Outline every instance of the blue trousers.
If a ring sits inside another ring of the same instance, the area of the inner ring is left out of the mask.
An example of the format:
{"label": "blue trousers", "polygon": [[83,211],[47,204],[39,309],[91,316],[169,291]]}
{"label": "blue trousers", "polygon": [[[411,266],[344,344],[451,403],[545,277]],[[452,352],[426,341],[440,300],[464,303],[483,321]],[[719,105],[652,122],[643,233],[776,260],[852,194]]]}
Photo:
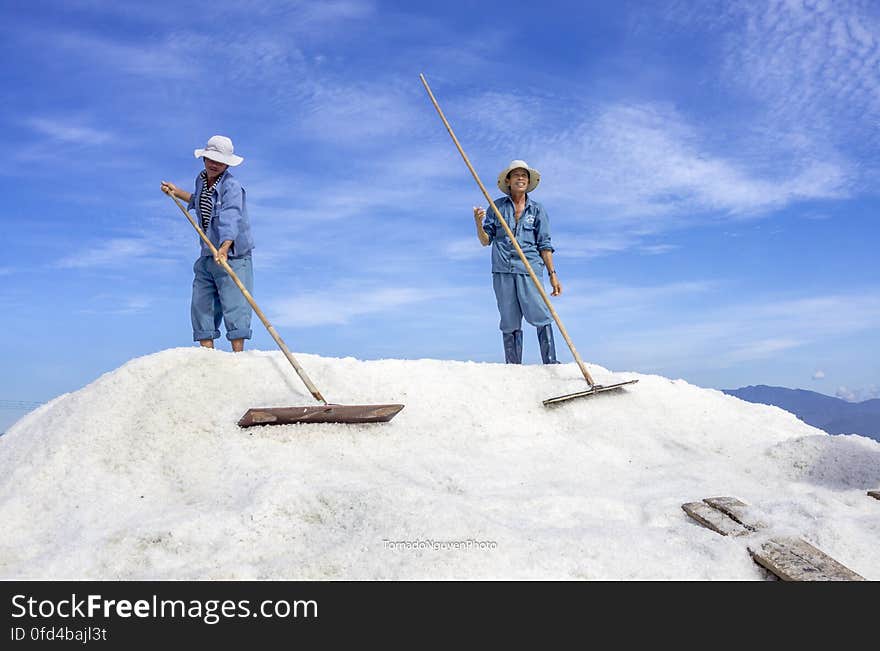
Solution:
{"label": "blue trousers", "polygon": [[524,274],[498,273],[493,273],[493,285],[500,316],[500,328],[503,333],[510,333],[521,329],[522,318],[532,325],[539,328],[552,323],[553,319],[547,306],[544,302],[530,277]]}
{"label": "blue trousers", "polygon": [[[220,338],[219,327],[222,319],[225,323],[227,340],[250,339],[252,335],[251,325],[252,309],[239,288],[226,271],[209,256],[204,256],[197,259],[193,267],[194,275],[191,308],[191,315],[194,341]],[[251,294],[253,290],[253,273],[251,256],[247,255],[241,258],[228,258],[227,262]]]}

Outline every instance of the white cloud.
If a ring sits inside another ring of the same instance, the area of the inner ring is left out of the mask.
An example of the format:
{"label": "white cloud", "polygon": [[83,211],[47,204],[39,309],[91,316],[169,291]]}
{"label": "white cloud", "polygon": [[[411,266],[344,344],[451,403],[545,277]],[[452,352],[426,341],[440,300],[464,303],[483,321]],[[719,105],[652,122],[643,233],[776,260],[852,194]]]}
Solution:
{"label": "white cloud", "polygon": [[759,0],[732,3],[725,0],[706,1],[698,3],[681,2],[654,15],[657,20],[668,20],[719,44],[720,68],[708,83],[717,83],[722,96],[727,95],[747,112],[743,117],[748,129],[738,128],[741,141],[748,137],[759,145],[798,149],[804,157],[825,158],[836,149],[861,147],[868,155],[875,150],[880,137],[876,128],[880,115],[880,80],[875,71],[880,67],[880,17],[873,2],[862,0],[805,1],[799,0]]}
{"label": "white cloud", "polygon": [[637,236],[622,234],[569,234],[564,232],[553,235],[552,241],[557,250],[554,255],[558,258],[584,258],[589,259],[624,251],[637,246],[640,240]]}
{"label": "white cloud", "polygon": [[70,121],[44,118],[30,118],[26,123],[35,130],[55,140],[65,143],[85,145],[100,145],[114,139],[113,134],[109,131],[97,129]]}
{"label": "white cloud", "polygon": [[[223,21],[232,21],[240,27],[243,18],[261,19],[276,25],[283,25],[284,29],[298,27],[304,30],[320,24],[344,20],[368,17],[373,9],[373,2],[361,0],[323,0],[319,4],[308,0],[250,0],[245,5],[237,0],[215,0],[212,4],[212,15]],[[113,3],[107,3],[103,0],[69,0],[64,4],[68,7],[87,12],[91,11],[105,16],[109,13],[118,14],[130,20],[134,18],[142,22],[153,24],[172,24],[179,23],[179,15],[173,12],[161,11],[152,5],[138,4],[127,7]]]}
{"label": "white cloud", "polygon": [[572,292],[566,299],[566,306],[570,308],[585,308],[593,312],[602,312],[619,315],[635,312],[644,312],[657,305],[665,305],[674,299],[686,299],[704,296],[717,286],[713,281],[682,281],[663,285],[635,286],[613,285],[597,282],[590,282],[588,290],[576,283],[571,286]]}
{"label": "white cloud", "polygon": [[78,247],[82,252],[63,258],[56,264],[62,268],[86,268],[119,264],[128,259],[143,254],[144,241],[132,238],[119,238],[103,242],[92,248]]}
{"label": "white cloud", "polygon": [[[880,328],[880,300],[875,292],[830,295],[805,298],[754,301],[711,305],[709,296],[696,310],[670,300],[656,301],[656,297],[668,292],[662,291],[653,296],[640,288],[618,288],[613,291],[599,292],[588,299],[574,302],[588,308],[587,313],[605,313],[617,333],[608,348],[617,356],[628,359],[652,360],[653,366],[681,368],[689,363],[696,363],[705,368],[725,368],[753,361],[785,357],[788,352],[806,346]],[[647,329],[631,327],[633,315],[652,320],[652,327]]]}
{"label": "white cloud", "polygon": [[61,259],[55,265],[60,268],[71,269],[79,269],[120,266],[149,257],[154,261],[164,256],[175,249],[163,247],[158,238],[148,238],[113,238],[101,241],[90,246],[77,246],[79,252]]}
{"label": "white cloud", "polygon": [[[836,153],[815,157],[783,144],[717,142],[717,127],[707,128],[668,105],[656,103],[627,104],[613,103],[582,108],[570,99],[538,97],[519,92],[506,94],[494,92],[456,100],[446,115],[462,126],[454,126],[460,139],[466,133],[473,139],[463,145],[491,194],[498,194],[494,189],[495,170],[510,156],[523,157],[542,171],[542,183],[536,195],[549,209],[552,219],[560,218],[573,233],[560,235],[560,255],[587,258],[635,249],[651,255],[670,251],[670,245],[646,244],[645,237],[708,221],[759,217],[801,201],[847,197],[852,191],[854,168]],[[462,162],[446,158],[462,180],[468,176]],[[454,153],[453,145],[444,135],[442,145]],[[425,179],[443,168],[427,169]],[[517,132],[515,151],[509,134]],[[487,169],[487,159],[496,163]]]}
{"label": "white cloud", "polygon": [[274,301],[271,306],[273,317],[272,321],[284,326],[297,327],[310,327],[322,325],[337,325],[346,324],[356,317],[372,314],[389,314],[400,308],[457,294],[459,290],[429,290],[408,287],[390,288],[347,287],[342,289],[338,287],[319,292],[311,291],[294,295],[286,299]]}
{"label": "white cloud", "polygon": [[318,27],[330,25],[345,21],[369,19],[375,12],[374,3],[356,0],[324,0],[319,3],[305,1],[296,4],[295,23],[299,25],[300,29],[311,31]]}
{"label": "white cloud", "polygon": [[476,236],[476,231],[474,228],[474,236],[470,238],[463,238],[448,242],[443,246],[443,250],[446,256],[453,260],[469,260],[482,258],[488,256],[487,249],[480,244]]}
{"label": "white cloud", "polygon": [[860,402],[873,399],[880,398],[880,388],[875,385],[859,388],[851,388],[844,386],[840,386],[835,393],[836,397],[840,398],[849,402]]}
{"label": "white cloud", "polygon": [[47,35],[46,42],[51,46],[56,46],[84,59],[88,59],[95,64],[118,70],[125,73],[165,79],[180,79],[194,76],[201,68],[199,61],[200,48],[184,33],[168,33],[162,38],[145,43],[141,41],[129,42],[94,36],[79,32],[66,31]]}
{"label": "white cloud", "polygon": [[124,315],[140,314],[147,311],[153,306],[155,302],[154,298],[142,295],[134,296],[118,296],[110,294],[101,294],[91,298],[87,306],[78,311],[82,314],[101,314]]}
{"label": "white cloud", "polygon": [[407,98],[407,93],[373,83],[341,83],[332,85],[323,81],[322,84],[314,84],[311,93],[301,102],[304,112],[300,121],[301,137],[350,145],[356,145],[365,138],[368,142],[393,137],[398,134],[410,132],[419,119],[419,113]]}
{"label": "white cloud", "polygon": [[[458,101],[465,118],[462,131],[474,134],[478,150],[493,152],[500,162],[509,156],[522,157],[542,171],[541,201],[550,206],[569,206],[565,219],[607,234],[603,238],[613,251],[641,245],[642,236],[707,221],[760,216],[800,201],[846,197],[851,193],[856,168],[832,149],[825,148],[819,157],[814,147],[806,150],[789,142],[756,138],[718,137],[718,124],[704,125],[695,117],[660,102],[580,104],[572,98],[537,97],[521,92],[493,92]],[[481,171],[492,189],[495,169]],[[732,133],[749,133],[748,125],[731,126]],[[479,171],[486,155],[470,155]],[[511,143],[511,133],[517,133],[514,150]],[[602,254],[586,250],[581,255]]]}
{"label": "white cloud", "polygon": [[812,379],[817,380],[824,379],[826,376],[825,372],[821,370],[816,370],[812,376]]}
{"label": "white cloud", "polygon": [[864,2],[841,0],[813,3],[772,0],[764,3],[741,3],[734,12],[742,17],[743,32],[731,35],[728,52],[728,72],[739,79],[763,99],[769,101],[781,119],[795,118],[798,123],[822,128],[826,118],[855,118],[859,123],[875,125],[880,112],[880,82],[875,72],[880,66],[880,19]]}
{"label": "white cloud", "polygon": [[583,219],[632,222],[644,229],[665,229],[669,216],[690,220],[765,213],[799,200],[844,196],[849,173],[839,162],[789,158],[782,164],[759,168],[737,162],[735,150],[723,156],[709,149],[710,137],[673,110],[659,105],[609,105],[591,121],[580,124],[568,134],[559,134],[557,143],[546,152],[543,175],[552,181],[551,196],[582,205]]}
{"label": "white cloud", "polygon": [[[871,0],[756,0],[748,2],[703,1],[664,3],[663,9],[642,14],[638,20],[641,28],[656,30],[656,24],[666,20],[671,42],[683,34],[699,33],[705,43],[707,58],[693,69],[695,83],[705,86],[717,104],[703,141],[713,140],[721,145],[702,152],[725,151],[724,158],[748,177],[764,180],[768,185],[741,184],[746,200],[745,212],[783,206],[800,199],[847,197],[875,186],[878,169],[874,154],[880,142],[880,76],[880,14]],[[723,179],[734,180],[724,168],[718,182],[737,188]],[[764,186],[770,190],[767,202],[759,200]]]}
{"label": "white cloud", "polygon": [[639,247],[639,250],[648,255],[661,255],[680,248],[678,245],[664,244],[657,244],[655,245],[644,245]]}
{"label": "white cloud", "polygon": [[[480,147],[496,150],[509,150],[513,147],[531,148],[526,142],[538,139],[563,121],[556,111],[555,102],[524,92],[489,91],[455,98],[449,103],[437,98],[466,152],[470,137],[479,138]],[[508,151],[509,158],[496,164],[499,172],[503,163],[520,155]],[[495,187],[494,177],[485,180]],[[440,126],[439,117],[432,116]]]}
{"label": "white cloud", "polygon": [[771,358],[785,352],[802,346],[806,341],[783,336],[763,339],[756,339],[740,344],[734,343],[721,354],[721,358],[728,364]]}

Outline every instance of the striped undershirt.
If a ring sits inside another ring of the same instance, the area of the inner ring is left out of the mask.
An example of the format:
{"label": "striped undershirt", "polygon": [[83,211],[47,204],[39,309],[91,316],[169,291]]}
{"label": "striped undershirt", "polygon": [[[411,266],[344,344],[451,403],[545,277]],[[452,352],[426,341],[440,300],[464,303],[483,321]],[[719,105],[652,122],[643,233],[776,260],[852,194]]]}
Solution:
{"label": "striped undershirt", "polygon": [[203,189],[199,198],[199,211],[201,218],[203,232],[207,232],[211,220],[213,208],[213,190],[217,183],[220,177],[215,178],[213,182],[209,187],[206,170],[201,170],[200,175],[204,183]]}

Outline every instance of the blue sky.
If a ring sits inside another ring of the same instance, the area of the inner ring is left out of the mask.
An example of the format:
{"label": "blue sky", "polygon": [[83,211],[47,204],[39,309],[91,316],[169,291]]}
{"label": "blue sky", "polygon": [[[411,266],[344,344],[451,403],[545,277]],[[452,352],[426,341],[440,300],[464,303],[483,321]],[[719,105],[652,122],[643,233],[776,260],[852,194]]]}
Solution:
{"label": "blue sky", "polygon": [[[720,389],[758,383],[805,388],[854,400],[880,396],[880,284],[876,260],[880,174],[880,6],[867,1],[397,3],[372,0],[124,3],[93,0],[4,2],[0,11],[0,123],[5,137],[0,182],[5,255],[0,263],[0,307],[11,323],[0,376],[0,400],[38,402],[77,388],[134,357],[190,343],[189,294],[197,236],[158,186],[164,178],[189,189],[201,165],[191,154],[216,132],[230,136],[246,162],[234,172],[247,189],[255,241],[255,298],[293,350],[332,356],[504,360],[486,250],[478,245],[470,213],[482,198],[418,81],[423,72],[485,184],[512,158],[524,158],[544,175],[533,196],[548,209],[563,293],[554,303],[583,358],[615,370],[656,373]],[[271,350],[275,345],[255,318],[253,347]],[[525,360],[539,361],[533,328],[526,328]],[[560,358],[572,359],[559,337]]]}

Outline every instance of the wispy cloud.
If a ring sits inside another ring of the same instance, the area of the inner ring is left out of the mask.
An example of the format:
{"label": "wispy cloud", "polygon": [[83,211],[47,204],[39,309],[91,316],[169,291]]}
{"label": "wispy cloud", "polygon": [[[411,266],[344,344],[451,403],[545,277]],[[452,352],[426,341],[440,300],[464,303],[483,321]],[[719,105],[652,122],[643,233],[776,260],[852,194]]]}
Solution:
{"label": "wispy cloud", "polygon": [[[264,20],[272,24],[276,21],[286,19],[311,26],[340,20],[365,17],[372,11],[373,3],[366,0],[325,0],[319,3],[310,2],[306,0],[251,0],[245,5],[235,0],[216,0],[212,4],[212,12],[208,19],[216,17],[224,21],[233,18],[240,20],[248,16],[255,17],[255,23]],[[156,6],[134,5],[127,7],[97,0],[68,0],[65,4],[67,8],[86,13],[94,13],[101,16],[113,14],[129,19],[135,18],[142,22],[150,25],[179,23],[179,15],[169,12],[157,11]],[[199,3],[177,3],[173,5],[180,10],[188,10]]]}
{"label": "wispy cloud", "polygon": [[[521,147],[527,150],[534,150],[534,143],[553,136],[554,131],[571,117],[570,112],[558,98],[534,95],[526,91],[506,91],[494,90],[453,98],[445,107],[444,111],[453,126],[453,130],[458,130],[464,146],[474,138],[482,147],[503,151],[513,147]],[[494,187],[494,177],[485,180]],[[512,153],[510,158],[518,157]]]}
{"label": "wispy cloud", "polygon": [[768,104],[780,124],[787,123],[818,130],[835,140],[832,124],[876,135],[876,126],[880,117],[880,79],[875,73],[880,67],[880,21],[874,4],[855,0],[837,0],[833,2],[794,2],[786,0],[768,0],[764,2],[739,3],[727,9],[728,15],[742,21],[743,29],[729,35],[727,41],[727,73]]}
{"label": "wispy cloud", "polygon": [[573,284],[571,294],[566,296],[566,306],[575,310],[584,309],[617,315],[618,318],[628,319],[630,314],[634,312],[646,313],[657,306],[663,306],[674,300],[690,299],[705,296],[718,286],[717,282],[708,280],[682,281],[658,285],[630,286],[609,284],[597,280],[591,282],[589,291],[582,291],[582,282]]}
{"label": "wispy cloud", "polygon": [[654,245],[644,245],[639,247],[639,250],[648,255],[661,255],[680,248],[678,245],[668,244],[656,244]]}
{"label": "wispy cloud", "polygon": [[542,171],[542,185],[535,195],[550,206],[563,206],[565,220],[589,231],[576,256],[593,256],[638,247],[646,235],[713,221],[760,217],[798,202],[849,197],[858,169],[833,149],[824,149],[822,157],[784,141],[719,138],[717,125],[703,125],[698,117],[661,102],[624,103],[620,102],[582,103],[578,98],[530,95],[527,91],[504,92],[494,91],[454,102],[451,111],[463,116],[463,132],[476,139],[476,148],[484,153],[471,156],[491,191],[495,184],[492,170],[480,170],[480,163],[495,151],[495,158],[523,157]]}
{"label": "wispy cloud", "polygon": [[556,257],[565,258],[595,258],[624,251],[637,245],[640,239],[636,236],[629,236],[625,234],[592,234],[592,235],[573,233],[572,234],[556,232],[552,238],[554,243],[559,242]]}
{"label": "wispy cloud", "polygon": [[730,217],[764,213],[798,200],[839,197],[845,194],[847,171],[839,162],[789,159],[782,165],[755,169],[737,159],[735,150],[724,154],[713,151],[710,138],[671,108],[655,105],[612,105],[600,111],[593,120],[581,124],[571,132],[557,136],[559,141],[546,156],[546,169],[556,180],[551,193],[561,199],[580,202],[593,219],[636,221],[645,229],[662,229],[670,223],[664,219],[671,216],[685,220]]}
{"label": "wispy cloud", "polygon": [[109,131],[95,128],[70,121],[47,118],[34,118],[27,119],[26,124],[40,133],[60,142],[83,145],[100,145],[112,140],[115,136]]}
{"label": "wispy cloud", "polygon": [[411,287],[379,288],[366,286],[361,288],[351,285],[343,287],[333,287],[321,292],[304,292],[273,303],[270,309],[274,315],[273,320],[284,326],[299,327],[309,327],[330,324],[345,324],[357,317],[379,314],[388,315],[401,308],[458,294],[460,290],[426,289]]}
{"label": "wispy cloud", "polygon": [[91,297],[86,306],[79,310],[79,314],[125,315],[139,314],[151,310],[155,303],[155,298],[148,296],[118,296],[110,294],[103,294]]}
{"label": "wispy cloud", "polygon": [[805,344],[805,340],[788,337],[771,337],[767,338],[758,338],[739,343],[734,343],[726,350],[720,356],[726,364],[734,364],[775,357],[779,354],[796,348]]}
{"label": "wispy cloud", "polygon": [[[375,5],[372,1],[360,0],[330,0],[317,3],[305,0],[293,3],[295,11],[291,14],[301,30],[308,31],[327,25],[335,25],[341,22],[356,20],[364,20],[370,18],[375,13]],[[282,6],[290,3],[281,3]],[[271,4],[280,5],[276,2]]]}
{"label": "wispy cloud", "polygon": [[55,267],[67,269],[80,269],[122,266],[145,258],[158,259],[167,256],[172,257],[174,253],[169,253],[169,249],[162,246],[160,241],[154,237],[145,237],[141,238],[115,238],[99,241],[91,246],[79,246],[80,252],[60,259],[56,262]]}
{"label": "wispy cloud", "polygon": [[34,135],[30,137],[22,144],[11,148],[10,154],[14,160],[22,165],[12,167],[6,172],[12,174],[25,174],[34,170],[33,164],[54,164],[62,160],[70,160],[74,155],[81,161],[88,160],[90,169],[103,168],[118,168],[129,163],[107,155],[120,141],[112,130],[91,126],[98,121],[97,116],[77,113],[63,118],[42,116],[38,116],[20,120],[19,123],[27,127]]}
{"label": "wispy cloud", "polygon": [[[837,294],[804,298],[765,299],[751,302],[719,303],[717,296],[706,296],[705,305],[696,310],[669,300],[658,310],[640,298],[641,289],[622,288],[615,291],[603,292],[589,299],[594,312],[621,313],[619,339],[608,348],[625,359],[651,359],[659,367],[677,367],[696,362],[706,367],[726,368],[753,361],[777,358],[781,354],[806,346],[880,328],[880,300],[877,293]],[[626,314],[633,314],[633,308],[645,318],[651,318],[653,326],[649,329],[630,329],[626,324]],[[630,294],[630,300],[621,300]]]}
{"label": "wispy cloud", "polygon": [[880,387],[875,385],[871,385],[866,387],[852,388],[845,386],[839,386],[835,393],[836,397],[840,398],[849,402],[860,402],[873,399],[880,398]]}
{"label": "wispy cloud", "polygon": [[[407,143],[401,146],[389,145],[379,158],[354,158],[330,172],[274,168],[261,170],[247,186],[252,214],[270,220],[273,228],[291,237],[284,242],[294,241],[305,233],[314,234],[315,230],[333,231],[339,236],[339,229],[348,229],[349,234],[367,228],[381,228],[384,237],[393,237],[401,225],[401,216],[409,215],[406,228],[417,229],[427,210],[437,208],[425,200],[433,192],[442,192],[445,201],[453,203],[460,194],[462,203],[466,198],[454,182],[462,178],[461,171],[449,164],[454,161],[447,149],[429,145]],[[467,219],[468,206],[460,214]],[[333,224],[316,229],[316,224],[329,224]]]}
{"label": "wispy cloud", "polygon": [[125,73],[167,79],[180,79],[194,76],[201,68],[198,59],[198,51],[186,34],[180,33],[170,33],[149,42],[130,42],[81,32],[66,31],[50,34],[49,45],[105,68],[112,68]]}
{"label": "wispy cloud", "polygon": [[138,239],[128,238],[120,238],[104,242],[95,247],[62,259],[58,261],[57,266],[64,268],[83,268],[116,265],[141,254],[143,250],[144,243]]}
{"label": "wispy cloud", "polygon": [[390,87],[386,79],[384,83],[354,82],[350,80],[331,83],[325,80],[320,83],[313,83],[308,96],[303,99],[304,114],[299,124],[300,135],[305,138],[356,146],[365,139],[371,144],[375,140],[388,138],[411,131],[418,122],[420,116],[411,99],[411,94],[400,88]]}
{"label": "wispy cloud", "polygon": [[453,260],[469,260],[483,258],[487,256],[486,250],[478,241],[476,237],[476,231],[474,231],[474,237],[465,239],[458,239],[446,242],[443,248],[443,253],[449,258]]}
{"label": "wispy cloud", "polygon": [[[754,147],[764,146],[769,154],[778,149],[797,150],[801,156],[821,159],[840,151],[872,155],[880,141],[877,125],[880,118],[880,79],[875,73],[880,64],[880,16],[871,0],[802,1],[798,0],[759,0],[733,3],[722,0],[708,0],[700,3],[677,2],[652,15],[656,19],[702,34],[716,42],[720,68],[711,70],[708,81],[721,95],[732,99],[740,122],[737,129],[739,142],[750,141]],[[862,165],[858,173],[863,185],[872,166]]]}

